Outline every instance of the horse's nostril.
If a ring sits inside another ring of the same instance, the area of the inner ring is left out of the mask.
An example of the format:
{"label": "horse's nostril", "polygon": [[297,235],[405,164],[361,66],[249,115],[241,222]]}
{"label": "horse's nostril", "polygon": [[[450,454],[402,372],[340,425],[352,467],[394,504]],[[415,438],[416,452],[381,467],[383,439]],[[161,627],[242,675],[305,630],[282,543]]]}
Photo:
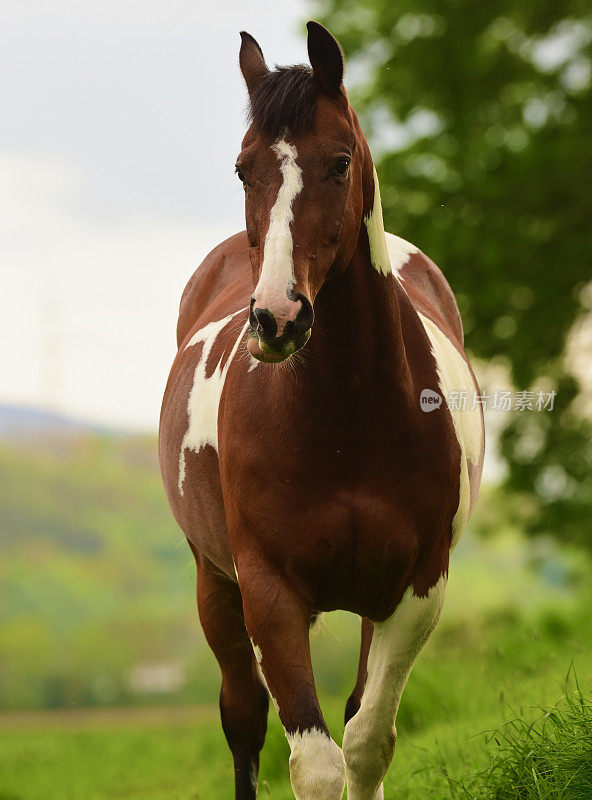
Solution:
{"label": "horse's nostril", "polygon": [[294,328],[296,336],[300,336],[307,332],[312,326],[314,319],[314,314],[311,302],[308,299],[305,295],[298,293],[296,297],[301,303],[301,308],[294,323]]}
{"label": "horse's nostril", "polygon": [[256,329],[258,325],[258,321],[256,315],[254,311],[255,298],[252,298],[250,303],[249,314],[249,323],[252,328]]}
{"label": "horse's nostril", "polygon": [[277,323],[272,313],[268,309],[254,308],[251,313],[255,317],[256,323],[251,322],[252,326],[257,328],[258,332],[266,338],[274,338],[277,332]]}

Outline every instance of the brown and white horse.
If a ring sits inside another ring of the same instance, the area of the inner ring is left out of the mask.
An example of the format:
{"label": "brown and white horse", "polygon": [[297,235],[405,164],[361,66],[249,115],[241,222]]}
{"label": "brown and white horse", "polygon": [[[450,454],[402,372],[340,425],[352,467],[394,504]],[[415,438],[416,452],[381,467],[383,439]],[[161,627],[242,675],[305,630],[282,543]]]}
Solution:
{"label": "brown and white horse", "polygon": [[[480,405],[461,411],[445,401],[452,391],[474,393],[476,384],[464,351],[461,321],[452,293],[440,270],[412,244],[384,232],[379,187],[369,149],[342,83],[343,59],[339,44],[321,24],[309,22],[308,49],[311,65],[268,69],[257,41],[243,32],[239,62],[250,96],[251,122],[235,167],[245,191],[246,229],[219,245],[202,263],[183,292],[177,330],[178,350],[165,392],[160,424],[160,458],[169,504],[197,559],[197,597],[201,623],[223,673],[220,705],[223,728],[234,757],[236,798],[255,798],[259,756],[265,737],[269,692],[289,740],[291,785],[298,800],[339,800],[347,778],[349,800],[382,798],[382,781],[396,745],[395,715],[412,663],[437,622],[444,596],[450,553],[462,533],[477,496],[483,459],[484,434]],[[320,611],[344,609],[362,616],[362,642],[357,681],[346,706],[343,749],[331,738],[317,699],[309,649],[309,625]]]}

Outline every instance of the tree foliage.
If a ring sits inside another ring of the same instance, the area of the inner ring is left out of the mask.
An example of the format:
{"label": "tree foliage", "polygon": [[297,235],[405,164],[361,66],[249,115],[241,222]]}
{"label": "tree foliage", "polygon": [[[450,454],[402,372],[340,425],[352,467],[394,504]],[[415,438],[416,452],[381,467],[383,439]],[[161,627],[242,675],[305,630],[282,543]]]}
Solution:
{"label": "tree foliage", "polygon": [[531,531],[550,530],[567,539],[591,542],[586,533],[592,498],[592,458],[589,423],[575,412],[573,402],[581,388],[565,366],[564,347],[575,320],[584,312],[585,287],[592,277],[590,268],[592,191],[592,102],[590,93],[592,18],[589,4],[578,0],[543,0],[533,3],[522,0],[497,0],[485,3],[472,0],[329,0],[323,20],[342,43],[349,63],[353,103],[360,112],[377,160],[387,229],[416,243],[442,267],[456,294],[463,318],[468,349],[480,359],[504,361],[518,390],[543,385],[559,391],[553,413],[522,412],[514,414],[500,441],[508,469],[508,485],[530,500],[527,524]]}

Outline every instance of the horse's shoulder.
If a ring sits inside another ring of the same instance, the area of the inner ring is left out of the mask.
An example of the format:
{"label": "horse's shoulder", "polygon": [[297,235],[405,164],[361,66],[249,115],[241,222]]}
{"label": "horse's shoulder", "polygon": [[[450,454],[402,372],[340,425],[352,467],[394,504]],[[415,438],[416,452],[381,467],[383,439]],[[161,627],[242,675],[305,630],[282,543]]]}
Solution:
{"label": "horse's shoulder", "polygon": [[225,316],[248,303],[248,297],[252,287],[251,267],[248,252],[248,241],[245,231],[240,231],[219,244],[208,254],[189,279],[181,297],[177,327],[177,344],[179,348],[202,317],[208,317],[210,308],[221,312],[221,316]]}
{"label": "horse's shoulder", "polygon": [[387,244],[393,272],[408,295],[416,311],[432,319],[446,334],[451,334],[461,348],[464,340],[462,321],[453,292],[443,273],[435,263],[416,246],[393,234],[386,233]]}

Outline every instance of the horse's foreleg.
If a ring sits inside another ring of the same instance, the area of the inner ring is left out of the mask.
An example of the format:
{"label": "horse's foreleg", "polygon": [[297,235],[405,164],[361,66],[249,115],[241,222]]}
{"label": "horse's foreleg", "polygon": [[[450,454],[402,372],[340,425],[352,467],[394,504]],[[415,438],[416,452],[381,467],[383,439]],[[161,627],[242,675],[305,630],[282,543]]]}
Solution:
{"label": "horse's foreleg", "polygon": [[392,616],[382,623],[375,624],[368,659],[368,677],[359,709],[346,725],[343,743],[343,750],[346,761],[349,800],[377,800],[382,797],[382,780],[393,756],[396,739],[395,719],[402,693],[415,659],[437,622],[444,597],[446,580],[444,574],[424,598],[415,596],[410,586]]}
{"label": "horse's foreleg", "polygon": [[246,624],[260,668],[277,709],[291,749],[290,772],[293,791],[297,800],[341,800],[345,782],[345,765],[342,751],[330,736],[318,702],[313,675],[309,641],[309,628],[312,607],[273,568],[258,559],[242,558],[237,565]]}
{"label": "horse's foreleg", "polygon": [[221,573],[206,559],[194,551],[198,565],[197,592],[199,615],[206,638],[218,661],[222,674],[222,686],[220,694],[220,710],[223,729],[234,759],[236,800],[255,800],[257,793],[257,781],[259,762],[259,754],[265,740],[269,700],[267,691],[260,679],[257,666],[245,626],[240,593],[237,585]]}

